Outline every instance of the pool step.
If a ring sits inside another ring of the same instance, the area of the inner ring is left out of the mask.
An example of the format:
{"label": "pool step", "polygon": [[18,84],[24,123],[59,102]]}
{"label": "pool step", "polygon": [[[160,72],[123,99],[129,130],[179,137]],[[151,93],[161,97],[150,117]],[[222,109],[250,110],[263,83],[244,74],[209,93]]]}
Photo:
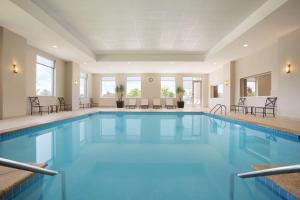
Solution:
{"label": "pool step", "polygon": [[[19,193],[24,189],[25,189],[27,185],[34,182],[34,181],[39,178],[43,176],[42,175],[27,171],[19,170],[11,168],[0,166],[0,200],[4,199],[4,200],[13,198],[15,196]],[[36,164],[37,163],[33,164],[33,165],[45,168],[47,165],[46,163],[42,163]]]}
{"label": "pool step", "polygon": [[[287,174],[277,175],[262,177],[257,177],[256,179],[264,184],[271,189],[271,190],[279,195],[285,199],[292,200],[296,199],[300,199],[300,173],[293,173],[291,174]],[[260,170],[273,168],[278,166],[255,165],[254,165],[251,167],[255,170]]]}

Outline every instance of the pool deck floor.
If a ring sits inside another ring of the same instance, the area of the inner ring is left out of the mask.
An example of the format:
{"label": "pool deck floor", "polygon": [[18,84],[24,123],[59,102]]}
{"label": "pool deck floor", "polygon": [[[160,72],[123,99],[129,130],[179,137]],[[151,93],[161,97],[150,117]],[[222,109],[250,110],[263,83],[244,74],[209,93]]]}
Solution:
{"label": "pool deck floor", "polygon": [[[172,109],[135,109],[128,109],[124,108],[120,109],[114,108],[101,108],[96,108],[82,109],[74,111],[62,112],[50,114],[43,114],[42,116],[37,114],[32,116],[27,116],[15,118],[0,120],[0,134],[5,134],[9,132],[21,129],[40,125],[48,123],[62,120],[93,113],[98,112],[209,112],[208,108],[196,108]],[[287,118],[279,117],[274,118],[272,117],[263,117],[259,115],[256,116],[252,115],[245,115],[241,113],[234,113],[230,112],[232,113],[227,113],[226,117],[236,120],[253,124],[267,127],[287,132],[300,136],[300,120],[291,119]]]}

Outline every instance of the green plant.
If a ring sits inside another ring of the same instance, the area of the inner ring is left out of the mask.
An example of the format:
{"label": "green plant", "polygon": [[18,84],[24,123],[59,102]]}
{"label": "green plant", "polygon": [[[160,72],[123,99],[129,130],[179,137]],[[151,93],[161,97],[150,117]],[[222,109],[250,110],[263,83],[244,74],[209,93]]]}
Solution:
{"label": "green plant", "polygon": [[169,89],[171,88],[166,87],[162,87],[161,90],[161,96],[164,97],[174,97],[174,93]]}
{"label": "green plant", "polygon": [[177,96],[179,97],[179,101],[182,102],[183,94],[184,96],[185,91],[181,86],[177,86],[176,91]]}
{"label": "green plant", "polygon": [[115,91],[117,95],[118,101],[123,101],[123,98],[125,89],[124,85],[120,84],[121,85],[117,85],[115,89]]}
{"label": "green plant", "polygon": [[141,95],[141,91],[137,88],[133,88],[135,89],[130,90],[128,94],[126,95],[129,97],[139,97]]}

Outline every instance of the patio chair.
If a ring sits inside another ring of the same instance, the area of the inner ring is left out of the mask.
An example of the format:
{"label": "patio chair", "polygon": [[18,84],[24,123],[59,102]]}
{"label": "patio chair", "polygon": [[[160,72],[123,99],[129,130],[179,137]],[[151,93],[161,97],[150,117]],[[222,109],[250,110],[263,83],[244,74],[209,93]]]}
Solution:
{"label": "patio chair", "polygon": [[153,107],[154,109],[158,108],[158,109],[162,108],[161,101],[160,99],[156,98],[157,99],[153,99]]}
{"label": "patio chair", "polygon": [[136,99],[130,99],[129,98],[128,103],[126,107],[130,109],[131,108],[135,109],[137,105],[137,103]]}
{"label": "patio chair", "polygon": [[245,97],[241,97],[240,99],[239,97],[239,101],[237,105],[231,105],[230,110],[235,112],[239,112],[241,107],[243,112],[244,112],[246,99]]}
{"label": "patio chair", "polygon": [[59,109],[62,111],[71,111],[72,109],[72,105],[70,104],[66,104],[65,101],[64,97],[58,97],[59,105]]}
{"label": "patio chair", "polygon": [[167,98],[166,101],[165,107],[168,109],[172,109],[176,108],[175,103],[174,105],[174,100],[170,98]]}
{"label": "patio chair", "polygon": [[99,103],[95,102],[94,102],[93,98],[90,98],[90,105],[92,108],[95,107],[99,107]]}
{"label": "patio chair", "polygon": [[[274,118],[275,116],[275,110],[277,99],[277,97],[267,97],[266,99],[265,106],[263,107],[255,107],[255,114],[260,113],[262,113],[264,118],[267,114],[272,114]],[[268,112],[269,111],[271,112]]]}
{"label": "patio chair", "polygon": [[89,102],[87,103],[83,100],[85,99],[81,99],[79,100],[80,104],[79,102],[79,108],[84,108],[82,109],[86,108],[90,108],[91,107],[91,103]]}
{"label": "patio chair", "polygon": [[49,115],[50,111],[50,106],[48,105],[49,106],[44,106],[40,105],[40,102],[38,97],[29,97],[30,102],[31,106],[31,116],[33,113],[33,108],[38,108],[38,113],[42,115],[43,112],[47,112]]}
{"label": "patio chair", "polygon": [[148,110],[149,106],[149,100],[145,98],[143,99],[141,99],[140,109],[141,108],[147,108]]}

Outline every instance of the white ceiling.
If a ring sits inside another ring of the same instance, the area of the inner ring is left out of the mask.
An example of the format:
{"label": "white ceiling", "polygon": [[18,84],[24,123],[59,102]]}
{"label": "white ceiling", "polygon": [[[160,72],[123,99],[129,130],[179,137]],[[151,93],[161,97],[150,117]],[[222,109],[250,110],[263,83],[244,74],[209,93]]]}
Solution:
{"label": "white ceiling", "polygon": [[182,53],[189,52],[205,53],[267,0],[120,0],[31,0],[37,5],[62,25],[69,31],[74,34],[89,46],[95,53],[122,53],[130,51],[133,53],[153,53],[178,52]]}
{"label": "white ceiling", "polygon": [[[140,72],[155,73],[208,73],[214,70],[222,64],[249,54],[275,41],[282,35],[300,27],[300,0],[0,0],[0,25],[5,27],[25,37],[29,44],[65,60],[77,62],[87,71],[95,73],[136,73]],[[243,43],[249,43],[248,49],[243,47]],[[53,48],[54,44],[59,48]]]}

